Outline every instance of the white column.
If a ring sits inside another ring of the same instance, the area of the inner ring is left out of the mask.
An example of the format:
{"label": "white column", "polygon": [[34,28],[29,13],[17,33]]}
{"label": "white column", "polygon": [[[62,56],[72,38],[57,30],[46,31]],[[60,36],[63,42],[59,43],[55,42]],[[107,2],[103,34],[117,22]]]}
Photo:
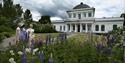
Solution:
{"label": "white column", "polygon": [[66,23],[65,28],[65,32],[68,32],[68,25]]}
{"label": "white column", "polygon": [[82,24],[80,24],[80,32],[83,32],[82,28]]}
{"label": "white column", "polygon": [[70,23],[70,32],[72,31],[71,27],[72,28]]}
{"label": "white column", "polygon": [[88,32],[88,26],[86,22],[86,32]]}
{"label": "white column", "polygon": [[63,26],[62,24],[62,32],[64,32],[63,29],[64,24]]}
{"label": "white column", "polygon": [[77,32],[77,24],[75,24],[75,32]]}
{"label": "white column", "polygon": [[71,33],[73,30],[73,25],[71,23]]}

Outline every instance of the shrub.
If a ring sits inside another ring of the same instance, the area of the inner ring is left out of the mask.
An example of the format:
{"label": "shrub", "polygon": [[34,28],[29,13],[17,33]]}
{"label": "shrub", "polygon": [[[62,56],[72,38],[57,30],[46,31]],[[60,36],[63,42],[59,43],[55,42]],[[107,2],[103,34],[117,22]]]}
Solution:
{"label": "shrub", "polygon": [[3,32],[3,35],[8,38],[12,36],[12,33],[8,32]]}
{"label": "shrub", "polygon": [[0,33],[0,44],[5,37],[3,33]]}
{"label": "shrub", "polygon": [[1,27],[0,25],[0,32],[12,32],[14,30],[10,27],[2,25]]}
{"label": "shrub", "polygon": [[36,24],[34,25],[35,33],[53,33],[57,32],[53,27],[51,24]]}

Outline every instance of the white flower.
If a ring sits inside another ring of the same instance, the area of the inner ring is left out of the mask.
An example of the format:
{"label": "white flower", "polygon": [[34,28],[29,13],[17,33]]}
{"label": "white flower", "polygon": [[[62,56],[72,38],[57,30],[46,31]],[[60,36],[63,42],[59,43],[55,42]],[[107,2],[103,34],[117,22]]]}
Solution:
{"label": "white flower", "polygon": [[13,55],[15,55],[13,51],[14,50],[10,50],[10,54]]}
{"label": "white flower", "polygon": [[21,55],[24,53],[20,51],[19,52],[18,50],[18,54]]}
{"label": "white flower", "polygon": [[17,63],[14,61],[10,62],[13,63]]}
{"label": "white flower", "polygon": [[32,51],[35,52],[36,52],[40,49],[38,48],[37,48]]}
{"label": "white flower", "polygon": [[10,62],[14,61],[14,58],[10,58],[9,61]]}
{"label": "white flower", "polygon": [[13,53],[11,53],[11,55],[16,55]]}
{"label": "white flower", "polygon": [[26,48],[26,52],[30,53],[31,52],[31,48]]}
{"label": "white flower", "polygon": [[33,50],[33,55],[35,55],[35,53],[40,49],[38,48],[37,48]]}
{"label": "white flower", "polygon": [[11,63],[16,63],[14,60],[14,58],[10,58],[9,61]]}
{"label": "white flower", "polygon": [[33,55],[35,55],[35,52],[33,52]]}
{"label": "white flower", "polygon": [[10,53],[13,53],[13,50],[10,50]]}

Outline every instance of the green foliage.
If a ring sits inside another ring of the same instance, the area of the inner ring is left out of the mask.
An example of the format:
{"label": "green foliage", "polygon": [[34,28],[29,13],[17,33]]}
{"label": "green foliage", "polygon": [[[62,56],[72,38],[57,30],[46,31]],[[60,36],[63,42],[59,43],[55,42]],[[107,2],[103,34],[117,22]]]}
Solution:
{"label": "green foliage", "polygon": [[[123,48],[113,48],[112,50],[112,54],[110,55],[100,52],[99,53],[94,45],[93,46],[91,42],[80,43],[78,42],[74,42],[75,39],[71,40],[69,40],[65,42],[60,42],[59,40],[59,42],[52,45],[53,44],[49,44],[47,47],[46,44],[43,44],[43,46],[39,48],[39,51],[43,51],[45,55],[45,63],[49,63],[48,62],[50,55],[50,53],[53,53],[53,57],[54,63],[112,63],[113,60],[115,60],[119,63],[123,63],[123,58],[122,60],[123,54]],[[13,57],[17,63],[20,63],[21,61],[21,57],[23,57],[16,52],[21,51],[22,51],[22,49],[25,43],[26,44],[28,43],[26,42],[19,42],[21,43],[17,46],[13,46],[9,48],[10,49],[2,53],[0,53],[1,57],[5,57],[1,59],[1,62],[4,63],[8,62],[9,58]],[[28,62],[29,63],[32,61],[32,57],[34,59],[35,63],[40,63],[40,61],[38,57],[38,52],[36,52],[36,55],[31,55],[31,53],[26,53],[26,57]],[[14,56],[9,53],[10,50],[14,50],[15,55]],[[34,47],[37,48],[37,46]]]}
{"label": "green foliage", "polygon": [[41,16],[40,20],[38,21],[42,24],[51,24],[50,16]]}
{"label": "green foliage", "polygon": [[[14,20],[17,20],[18,17],[21,17],[22,14],[23,13],[23,10],[22,7],[20,6],[20,4],[13,4],[13,0],[3,0],[2,4],[0,3],[0,34],[2,34],[2,35],[0,35],[1,38],[0,39],[2,40],[2,39],[5,39],[1,37],[4,37],[5,36],[5,37],[10,37],[12,34],[13,31],[14,31],[17,25],[17,23],[14,23]],[[2,5],[3,4],[3,5]]]}
{"label": "green foliage", "polygon": [[36,23],[38,24],[34,24],[35,33],[53,33],[57,32],[53,27],[51,24],[40,24]]}
{"label": "green foliage", "polygon": [[0,27],[0,32],[13,32],[13,29],[9,27],[3,25],[1,26]]}
{"label": "green foliage", "polygon": [[0,33],[0,44],[5,37],[3,33]]}
{"label": "green foliage", "polygon": [[120,17],[123,17],[124,19],[123,27],[124,25],[125,27],[125,13],[122,13]]}
{"label": "green foliage", "polygon": [[29,9],[27,9],[24,13],[25,26],[28,27],[32,22],[32,15]]}

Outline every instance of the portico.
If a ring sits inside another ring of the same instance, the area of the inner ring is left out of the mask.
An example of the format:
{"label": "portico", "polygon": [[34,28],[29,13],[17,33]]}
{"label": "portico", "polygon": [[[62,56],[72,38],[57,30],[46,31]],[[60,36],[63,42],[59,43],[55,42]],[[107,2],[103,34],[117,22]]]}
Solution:
{"label": "portico", "polygon": [[69,23],[65,26],[68,26],[65,28],[67,28],[65,32],[87,32],[91,31],[92,27],[92,23]]}

